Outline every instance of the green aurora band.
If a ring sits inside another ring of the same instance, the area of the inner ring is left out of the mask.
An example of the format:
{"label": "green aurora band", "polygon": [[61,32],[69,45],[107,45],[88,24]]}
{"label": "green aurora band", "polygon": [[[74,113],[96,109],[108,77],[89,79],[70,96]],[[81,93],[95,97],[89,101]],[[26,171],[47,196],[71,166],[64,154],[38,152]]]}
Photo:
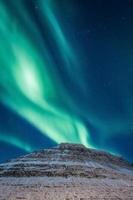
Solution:
{"label": "green aurora band", "polygon": [[[4,1],[0,1],[0,59],[1,67],[0,71],[1,75],[0,80],[0,89],[1,87],[0,101],[36,127],[42,134],[46,135],[51,139],[57,143],[66,142],[82,143],[86,146],[91,147],[88,130],[80,117],[77,117],[76,110],[74,103],[65,87],[63,86],[62,81],[55,71],[56,65],[52,59],[52,57],[45,44],[45,38],[42,37],[37,25],[32,18],[27,10],[26,10],[22,0],[11,2],[12,6],[27,28],[35,36],[32,38],[26,29],[21,24],[15,15],[11,11]],[[75,71],[78,64],[76,56],[73,49],[70,45],[63,32],[55,13],[54,6],[52,1],[41,1],[41,14],[44,20],[47,25],[58,50],[63,61],[68,74]],[[34,148],[22,141],[20,142],[18,137],[11,136],[7,138],[0,136],[0,140],[4,141],[23,149],[28,152],[33,150]],[[40,40],[40,50],[37,45],[37,40]],[[77,85],[77,86],[84,90],[83,84]],[[75,79],[79,79],[78,78],[75,72]],[[43,51],[40,51],[42,47]]]}
{"label": "green aurora band", "polygon": [[5,133],[4,133],[0,135],[0,141],[2,142],[6,142],[4,143],[10,144],[18,148],[27,151],[25,152],[30,152],[34,150],[34,147],[33,147],[20,139],[10,135],[7,137]]}

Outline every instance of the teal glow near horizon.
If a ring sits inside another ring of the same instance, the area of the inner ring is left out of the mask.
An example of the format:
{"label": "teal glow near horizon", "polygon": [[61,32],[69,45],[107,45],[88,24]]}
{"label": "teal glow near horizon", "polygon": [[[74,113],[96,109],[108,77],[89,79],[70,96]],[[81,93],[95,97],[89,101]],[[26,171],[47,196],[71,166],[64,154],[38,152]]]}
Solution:
{"label": "teal glow near horizon", "polygon": [[14,146],[27,152],[31,152],[36,148],[34,147],[33,147],[29,144],[25,142],[18,138],[11,135],[8,135],[8,138],[7,135],[5,133],[1,133],[3,134],[0,134],[0,140],[1,142],[5,142],[6,143]]}

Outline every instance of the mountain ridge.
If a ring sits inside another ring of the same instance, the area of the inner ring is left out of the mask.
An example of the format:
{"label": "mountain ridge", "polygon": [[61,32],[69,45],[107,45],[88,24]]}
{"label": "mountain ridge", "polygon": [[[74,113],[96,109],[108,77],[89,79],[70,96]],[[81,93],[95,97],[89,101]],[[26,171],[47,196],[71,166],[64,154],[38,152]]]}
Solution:
{"label": "mountain ridge", "polygon": [[63,177],[67,177],[71,176],[80,177],[92,178],[96,177],[100,178],[104,178],[108,177],[113,178],[118,177],[116,176],[123,177],[128,176],[133,173],[133,165],[121,157],[113,155],[104,151],[100,151],[93,149],[87,148],[81,144],[63,143],[57,146],[50,149],[44,149],[37,151],[31,153],[9,161],[2,164],[0,164],[0,175],[1,177],[5,176],[6,177],[10,176],[17,177],[44,176],[48,176],[52,177],[58,176]]}

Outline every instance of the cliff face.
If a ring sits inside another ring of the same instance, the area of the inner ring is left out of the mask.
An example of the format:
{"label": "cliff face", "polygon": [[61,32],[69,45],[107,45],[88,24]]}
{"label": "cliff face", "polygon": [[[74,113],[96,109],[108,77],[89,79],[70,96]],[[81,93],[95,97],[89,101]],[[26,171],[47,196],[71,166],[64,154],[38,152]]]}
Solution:
{"label": "cliff face", "polygon": [[74,144],[65,144],[65,143],[51,149],[45,149],[20,157],[16,159],[13,159],[3,164],[0,164],[0,176],[3,177],[10,177],[8,176],[19,177],[41,176],[56,177],[58,176],[63,177],[68,177],[72,176],[74,177],[97,178],[109,178],[113,179],[130,177],[133,178],[133,168],[131,164],[119,157],[117,157],[108,153],[87,148],[82,145]]}

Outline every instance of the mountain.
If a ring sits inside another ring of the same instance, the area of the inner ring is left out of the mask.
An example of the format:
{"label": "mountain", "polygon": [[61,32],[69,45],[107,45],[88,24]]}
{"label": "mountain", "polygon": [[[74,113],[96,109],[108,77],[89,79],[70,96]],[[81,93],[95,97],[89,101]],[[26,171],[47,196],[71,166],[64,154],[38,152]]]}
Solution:
{"label": "mountain", "polygon": [[[62,143],[56,147],[49,149],[45,149],[38,151],[32,153],[6,162],[0,165],[0,199],[4,198],[1,191],[1,188],[9,186],[14,185],[14,189],[16,190],[18,184],[23,186],[28,184],[34,186],[42,185],[47,188],[51,183],[57,186],[61,184],[66,185],[72,184],[72,188],[80,184],[80,190],[82,184],[86,187],[93,182],[94,185],[103,188],[103,183],[106,185],[110,184],[110,188],[114,187],[114,185],[119,188],[122,195],[123,187],[125,191],[124,196],[126,193],[126,186],[127,188],[127,197],[129,196],[133,200],[133,165],[128,162],[121,157],[115,156],[111,154],[105,152],[87,148],[85,146],[78,144],[72,144]],[[17,197],[13,196],[13,200]],[[57,200],[61,199],[58,196]],[[95,194],[97,194],[94,188]],[[52,185],[48,187],[53,187]]]}
{"label": "mountain", "polygon": [[13,159],[3,164],[0,164],[0,176],[15,176],[19,177],[28,176],[60,176],[64,177],[73,176],[77,176],[90,178],[91,177],[106,177],[110,176],[115,178],[116,173],[120,176],[127,174],[132,173],[133,166],[129,163],[120,157],[115,156],[105,152],[87,148],[82,145],[78,144],[64,144],[64,143],[52,149],[45,149],[20,157],[16,159]]}

